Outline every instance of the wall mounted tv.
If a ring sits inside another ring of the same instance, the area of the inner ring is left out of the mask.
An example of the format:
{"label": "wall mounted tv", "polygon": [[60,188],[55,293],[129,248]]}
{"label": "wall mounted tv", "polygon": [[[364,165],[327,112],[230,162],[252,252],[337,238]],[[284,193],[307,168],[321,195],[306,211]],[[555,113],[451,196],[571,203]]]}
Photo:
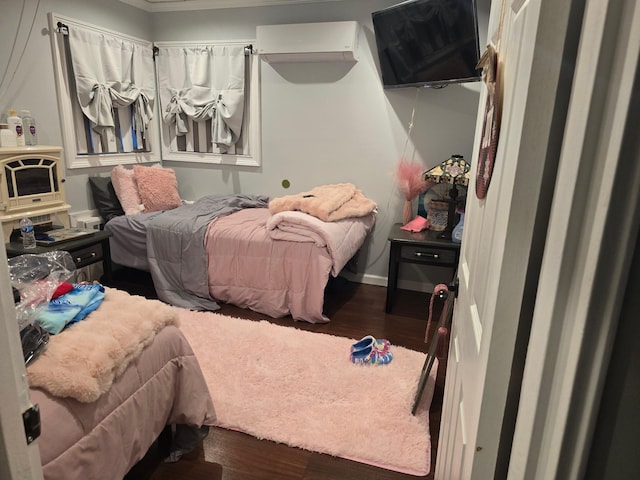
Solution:
{"label": "wall mounted tv", "polygon": [[479,44],[477,22],[477,14],[475,0],[409,0],[372,13],[373,24],[383,84],[385,88],[416,86],[442,86],[452,83],[473,82],[481,79],[481,71],[475,69],[479,58]]}

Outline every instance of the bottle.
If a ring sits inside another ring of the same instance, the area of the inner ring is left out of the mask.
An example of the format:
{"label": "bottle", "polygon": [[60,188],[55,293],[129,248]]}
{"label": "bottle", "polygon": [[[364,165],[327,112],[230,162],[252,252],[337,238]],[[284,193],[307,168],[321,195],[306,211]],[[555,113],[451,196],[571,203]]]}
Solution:
{"label": "bottle", "polygon": [[28,218],[24,218],[20,220],[20,230],[22,235],[23,245],[23,249],[32,249],[36,247],[36,242],[34,228],[32,221]]}
{"label": "bottle", "polygon": [[463,232],[464,226],[465,215],[464,211],[459,211],[460,216],[460,220],[458,224],[455,226],[452,232],[452,241],[456,243],[461,243],[462,239]]}
{"label": "bottle", "polygon": [[14,132],[16,136],[16,142],[18,147],[25,146],[25,141],[23,127],[21,118],[17,116],[17,113],[15,109],[8,109],[9,116],[7,117],[7,121],[10,130]]}
{"label": "bottle", "polygon": [[36,124],[34,117],[32,117],[29,110],[22,110],[20,113],[20,117],[21,117],[26,146],[33,146],[37,145],[37,141]]}
{"label": "bottle", "polygon": [[17,145],[16,140],[16,136],[6,123],[2,123],[0,126],[0,147],[16,147]]}

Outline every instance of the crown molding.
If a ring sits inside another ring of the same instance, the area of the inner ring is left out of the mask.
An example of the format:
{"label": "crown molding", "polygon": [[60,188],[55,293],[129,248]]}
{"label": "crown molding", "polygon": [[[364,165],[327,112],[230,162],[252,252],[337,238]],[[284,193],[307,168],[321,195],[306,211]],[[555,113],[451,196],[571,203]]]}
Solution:
{"label": "crown molding", "polygon": [[148,12],[164,12],[217,9],[254,7],[284,5],[313,3],[343,1],[341,0],[176,0],[118,0],[125,3]]}

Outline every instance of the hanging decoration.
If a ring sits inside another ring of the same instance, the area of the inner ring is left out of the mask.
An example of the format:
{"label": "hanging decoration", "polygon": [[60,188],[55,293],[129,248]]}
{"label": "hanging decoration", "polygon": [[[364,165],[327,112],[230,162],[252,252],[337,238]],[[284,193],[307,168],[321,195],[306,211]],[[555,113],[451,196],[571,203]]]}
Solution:
{"label": "hanging decoration", "polygon": [[406,152],[413,129],[417,102],[420,88],[416,88],[416,92],[413,109],[405,142],[401,156],[398,162],[395,174],[397,187],[405,199],[403,206],[403,226],[411,221],[413,217],[413,201],[419,194],[423,193],[433,185],[433,182],[427,181],[423,176],[424,169],[422,165],[406,159]]}
{"label": "hanging decoration", "polygon": [[427,190],[434,183],[425,179],[423,173],[423,167],[417,163],[412,163],[401,157],[398,163],[396,173],[396,180],[398,188],[403,195],[405,199],[403,207],[403,226],[411,221],[413,217],[413,211],[412,202],[417,196]]}
{"label": "hanging decoration", "polygon": [[478,62],[477,68],[482,68],[482,77],[487,89],[487,94],[484,113],[484,117],[479,149],[478,162],[476,172],[476,197],[481,200],[486,197],[492,176],[495,162],[500,130],[503,98],[502,72],[503,68],[500,61],[500,45],[505,12],[505,0],[501,4],[500,20],[498,29],[496,46],[489,44]]}

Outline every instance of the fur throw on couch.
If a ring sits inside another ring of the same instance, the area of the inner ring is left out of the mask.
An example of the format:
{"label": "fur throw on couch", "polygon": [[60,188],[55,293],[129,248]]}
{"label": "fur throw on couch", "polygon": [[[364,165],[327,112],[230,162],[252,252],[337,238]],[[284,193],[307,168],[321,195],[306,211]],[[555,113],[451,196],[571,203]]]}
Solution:
{"label": "fur throw on couch", "polygon": [[140,296],[133,296],[123,291],[105,287],[105,298],[99,308],[90,314],[83,320],[64,330],[60,334],[51,336],[46,350],[31,364],[27,367],[28,382],[31,387],[39,387],[58,397],[71,397],[83,402],[92,402],[96,400],[111,387],[112,383],[155,337],[156,333],[166,326],[178,324],[178,310],[157,300],[149,300]]}
{"label": "fur throw on couch", "polygon": [[351,183],[338,184],[318,186],[307,192],[272,199],[269,203],[269,210],[271,214],[287,211],[300,211],[314,216],[324,221],[329,222],[354,217],[361,217],[371,214],[377,207],[376,203],[364,196],[364,194]]}

